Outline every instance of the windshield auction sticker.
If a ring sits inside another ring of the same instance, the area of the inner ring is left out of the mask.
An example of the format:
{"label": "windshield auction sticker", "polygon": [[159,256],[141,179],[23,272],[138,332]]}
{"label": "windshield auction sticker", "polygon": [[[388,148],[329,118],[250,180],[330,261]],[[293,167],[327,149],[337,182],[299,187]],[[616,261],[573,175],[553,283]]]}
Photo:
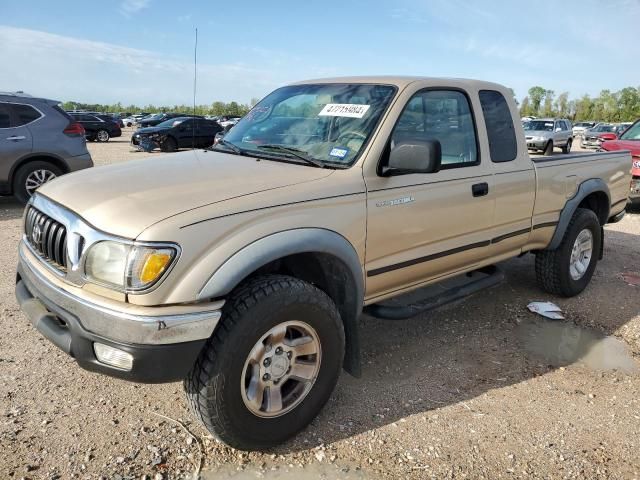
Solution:
{"label": "windshield auction sticker", "polygon": [[370,105],[356,104],[326,104],[318,115],[321,116],[332,116],[356,118],[362,118],[370,107]]}

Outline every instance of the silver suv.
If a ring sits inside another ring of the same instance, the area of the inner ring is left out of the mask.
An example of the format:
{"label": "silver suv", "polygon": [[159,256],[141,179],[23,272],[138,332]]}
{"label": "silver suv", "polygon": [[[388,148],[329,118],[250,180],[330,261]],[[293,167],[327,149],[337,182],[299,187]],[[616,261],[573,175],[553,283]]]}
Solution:
{"label": "silver suv", "polygon": [[533,151],[543,151],[545,156],[553,154],[554,147],[560,147],[563,153],[567,154],[570,152],[573,139],[572,126],[571,122],[566,119],[542,118],[544,119],[536,119],[529,122],[524,126],[526,142],[528,150]]}
{"label": "silver suv", "polygon": [[21,92],[17,93],[0,92],[0,195],[14,195],[19,201],[26,203],[37,188],[44,183],[60,175],[93,166],[91,157],[86,147],[85,133],[84,128],[61,109],[58,101],[32,97]]}

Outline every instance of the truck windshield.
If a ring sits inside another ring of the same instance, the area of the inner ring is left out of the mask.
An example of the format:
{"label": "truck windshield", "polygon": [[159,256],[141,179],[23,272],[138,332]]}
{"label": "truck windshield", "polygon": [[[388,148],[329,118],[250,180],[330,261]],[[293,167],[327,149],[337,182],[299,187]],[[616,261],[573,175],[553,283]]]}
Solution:
{"label": "truck windshield", "polygon": [[622,140],[640,140],[640,120],[626,130],[620,138]]}
{"label": "truck windshield", "polygon": [[275,91],[262,100],[225,135],[222,146],[239,149],[250,155],[287,158],[292,161],[299,161],[302,156],[312,160],[317,164],[339,167],[346,167],[354,163],[371,135],[395,93],[396,88],[389,85],[361,84],[303,84],[283,87]]}
{"label": "truck windshield", "polygon": [[553,121],[538,121],[534,120],[529,122],[525,127],[524,125],[524,130],[533,131],[553,131],[554,123]]}

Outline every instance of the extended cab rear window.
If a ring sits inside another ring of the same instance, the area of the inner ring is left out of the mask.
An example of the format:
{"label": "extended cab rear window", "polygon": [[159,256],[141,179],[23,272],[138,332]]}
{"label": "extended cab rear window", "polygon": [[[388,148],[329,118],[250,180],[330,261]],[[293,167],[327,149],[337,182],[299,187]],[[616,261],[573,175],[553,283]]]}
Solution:
{"label": "extended cab rear window", "polygon": [[506,100],[500,92],[492,90],[481,90],[479,94],[481,105],[486,126],[490,150],[490,154],[492,162],[505,162],[514,160],[517,155],[517,142],[511,114]]}

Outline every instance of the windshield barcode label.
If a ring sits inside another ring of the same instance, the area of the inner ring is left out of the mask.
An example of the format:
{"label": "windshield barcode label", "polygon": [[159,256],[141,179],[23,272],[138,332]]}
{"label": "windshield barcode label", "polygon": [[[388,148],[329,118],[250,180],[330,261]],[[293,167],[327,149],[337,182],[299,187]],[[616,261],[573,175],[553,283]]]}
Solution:
{"label": "windshield barcode label", "polygon": [[321,116],[333,116],[357,118],[362,118],[367,111],[370,107],[370,105],[354,104],[326,104],[323,108],[318,115]]}

